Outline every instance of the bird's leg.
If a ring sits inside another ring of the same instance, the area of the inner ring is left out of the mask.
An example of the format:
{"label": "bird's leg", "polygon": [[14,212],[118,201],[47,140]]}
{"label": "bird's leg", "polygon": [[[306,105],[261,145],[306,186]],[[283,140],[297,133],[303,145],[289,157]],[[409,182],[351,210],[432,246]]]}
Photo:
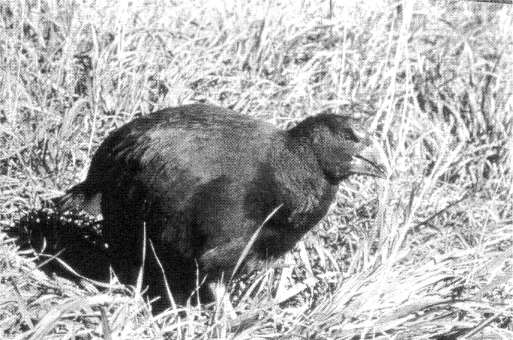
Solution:
{"label": "bird's leg", "polygon": [[211,292],[214,296],[216,305],[216,310],[220,311],[221,309],[227,316],[228,314],[229,319],[234,320],[238,317],[233,306],[230,301],[228,291],[227,293],[226,285],[221,281],[219,282],[213,282],[208,284]]}

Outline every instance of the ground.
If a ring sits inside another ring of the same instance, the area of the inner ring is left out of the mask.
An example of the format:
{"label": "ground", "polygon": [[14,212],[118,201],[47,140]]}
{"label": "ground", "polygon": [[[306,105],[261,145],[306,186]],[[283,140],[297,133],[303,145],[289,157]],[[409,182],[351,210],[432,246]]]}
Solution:
{"label": "ground", "polygon": [[7,2],[0,4],[0,223],[4,231],[52,197],[84,178],[92,154],[110,130],[137,116],[163,107],[202,101],[224,106],[286,128],[308,115],[324,112],[351,113],[381,140],[392,176],[383,181],[357,177],[341,185],[336,202],[325,219],[279,262],[232,284],[236,320],[214,306],[188,307],[153,316],[138,287],[96,283],[83,279],[80,284],[59,276],[50,276],[37,269],[34,252],[22,249],[8,233],[0,231],[0,328],[3,338],[39,338],[126,339],[185,338],[389,339],[438,338],[513,339],[513,292],[512,271],[513,243],[513,130],[513,5],[484,2],[460,1],[340,1],[225,2],[189,1],[182,4],[164,1],[87,3],[67,1]]}

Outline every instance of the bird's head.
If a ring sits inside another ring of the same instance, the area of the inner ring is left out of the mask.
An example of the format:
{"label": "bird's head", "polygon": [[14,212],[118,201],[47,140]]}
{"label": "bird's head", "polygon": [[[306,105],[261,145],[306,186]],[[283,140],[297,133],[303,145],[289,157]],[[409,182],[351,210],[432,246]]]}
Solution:
{"label": "bird's head", "polygon": [[386,167],[381,159],[378,145],[371,137],[357,129],[354,122],[350,117],[346,116],[331,114],[322,114],[307,118],[289,131],[290,135],[295,139],[310,145],[321,169],[330,183],[336,184],[354,174],[364,175],[383,178],[386,177]]}

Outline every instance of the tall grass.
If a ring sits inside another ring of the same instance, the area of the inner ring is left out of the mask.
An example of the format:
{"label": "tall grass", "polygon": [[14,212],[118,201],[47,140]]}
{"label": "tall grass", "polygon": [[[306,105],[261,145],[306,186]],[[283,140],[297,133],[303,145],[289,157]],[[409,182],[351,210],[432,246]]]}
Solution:
{"label": "tall grass", "polygon": [[323,339],[465,337],[513,338],[512,308],[513,148],[513,6],[461,1],[215,1],[87,2],[47,1],[0,2],[0,224],[7,226],[26,210],[36,207],[85,175],[92,153],[108,132],[130,119],[159,108],[197,101],[211,102],[287,127],[304,116],[322,112],[351,113],[381,139],[391,176],[382,182],[357,177],[342,185],[328,217],[276,265],[262,269],[256,277],[243,279],[232,288],[239,320],[207,308],[185,306],[180,315],[175,309],[153,317],[139,290],[112,285],[105,291],[86,281],[80,287],[60,278],[49,278],[2,232],[0,285],[0,328],[6,338],[170,338],[316,338]]}

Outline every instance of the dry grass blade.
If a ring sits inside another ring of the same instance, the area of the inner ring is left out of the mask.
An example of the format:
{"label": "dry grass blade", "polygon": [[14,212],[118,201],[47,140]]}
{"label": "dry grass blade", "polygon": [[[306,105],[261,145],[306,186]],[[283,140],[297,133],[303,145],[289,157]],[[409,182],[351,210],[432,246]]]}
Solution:
{"label": "dry grass blade", "polygon": [[259,226],[253,234],[248,242],[244,248],[232,272],[231,276],[230,281],[233,280],[234,275],[235,275],[240,268],[241,265],[246,258],[252,246],[256,240],[262,228],[274,215],[282,206],[284,204],[281,204],[273,210]]}
{"label": "dry grass blade", "polygon": [[116,285],[111,282],[107,283],[98,281],[84,276],[75,271],[74,269],[63,260],[58,257],[58,255],[51,255],[53,256],[49,256],[49,261],[53,260],[56,261],[65,269],[70,273],[79,278],[93,284],[94,285],[103,288],[113,289],[118,288],[124,287],[120,284]]}
{"label": "dry grass blade", "polygon": [[164,281],[167,295],[171,304],[172,309],[176,310],[177,306],[175,302],[167,280],[167,276],[166,276],[164,268],[155,250],[152,240],[151,239],[149,240],[153,255],[155,258],[158,264],[160,269],[163,276]]}
{"label": "dry grass blade", "polygon": [[[108,295],[96,295],[98,296],[71,298],[69,299],[61,305],[56,306],[45,315],[38,323],[34,329],[25,334],[31,340],[36,340],[44,338],[57,324],[60,319],[67,313],[75,311],[79,311],[84,308],[89,308],[93,306],[97,306],[106,304],[110,305],[116,301],[116,299]],[[123,299],[119,299],[119,301],[123,301]]]}
{"label": "dry grass blade", "polygon": [[27,304],[22,297],[15,282],[12,279],[11,282],[17,300],[19,311],[21,315],[29,327],[30,329],[34,329],[34,325],[29,315],[27,307]]}
{"label": "dry grass blade", "polygon": [[513,311],[513,307],[508,307],[504,308],[500,311],[495,313],[491,316],[488,318],[484,320],[474,328],[468,332],[464,334],[461,338],[462,340],[471,339],[471,338],[482,330],[489,325],[495,320],[501,316],[505,311],[509,310]]}
{"label": "dry grass blade", "polygon": [[143,231],[142,254],[142,260],[137,277],[136,284],[136,288],[137,292],[142,292],[143,286],[142,288],[143,282],[145,265],[146,261],[147,247],[147,235],[146,222],[143,222]]}
{"label": "dry grass blade", "polygon": [[109,321],[106,313],[104,308],[102,306],[100,309],[101,314],[101,318],[103,329],[103,335],[105,340],[112,340],[112,333],[111,329],[109,325]]}

